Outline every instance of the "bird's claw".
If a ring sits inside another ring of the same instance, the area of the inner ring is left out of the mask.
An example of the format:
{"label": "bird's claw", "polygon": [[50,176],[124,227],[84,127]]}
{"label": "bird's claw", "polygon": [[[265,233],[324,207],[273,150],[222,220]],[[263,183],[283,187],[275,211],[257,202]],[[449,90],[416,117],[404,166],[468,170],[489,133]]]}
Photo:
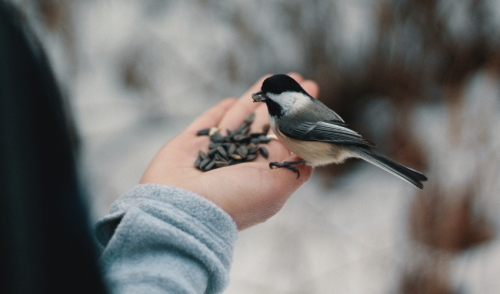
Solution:
{"label": "bird's claw", "polygon": [[285,161],[286,162],[270,162],[269,165],[270,169],[274,168],[272,167],[279,167],[277,168],[284,167],[285,167],[290,170],[296,173],[297,173],[297,180],[300,176],[300,171],[293,165],[298,164],[305,164],[305,161],[301,161],[289,162]]}

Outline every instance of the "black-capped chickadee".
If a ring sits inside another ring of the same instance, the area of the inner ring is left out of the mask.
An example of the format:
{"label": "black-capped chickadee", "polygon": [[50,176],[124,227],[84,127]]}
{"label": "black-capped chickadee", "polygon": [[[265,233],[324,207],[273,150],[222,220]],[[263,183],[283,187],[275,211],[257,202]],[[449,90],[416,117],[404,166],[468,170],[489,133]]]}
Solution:
{"label": "black-capped chickadee", "polygon": [[359,134],[348,127],[339,115],[318,100],[313,98],[292,78],[286,75],[278,74],[265,79],[260,91],[252,95],[254,102],[263,102],[267,104],[271,128],[277,137],[287,148],[304,160],[303,161],[285,162],[271,162],[270,167],[285,167],[295,172],[300,176],[298,169],[292,165],[305,164],[313,166],[320,166],[332,163],[341,163],[348,158],[360,158],[381,168],[405,180],[419,188],[424,188],[421,182],[427,180],[426,176],[414,170],[401,165],[372,150],[374,144],[362,138]]}

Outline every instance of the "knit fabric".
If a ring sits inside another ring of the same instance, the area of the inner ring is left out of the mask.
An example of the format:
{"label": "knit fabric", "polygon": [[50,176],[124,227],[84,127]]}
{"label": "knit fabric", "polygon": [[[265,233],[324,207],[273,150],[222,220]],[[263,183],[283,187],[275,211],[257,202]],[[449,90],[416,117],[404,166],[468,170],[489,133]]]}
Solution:
{"label": "knit fabric", "polygon": [[104,273],[112,293],[221,293],[229,283],[229,273],[233,250],[237,235],[237,227],[232,218],[216,205],[202,197],[191,192],[174,187],[155,184],[137,185],[114,202],[109,215],[98,221],[95,231],[97,240],[103,251],[101,258]]}

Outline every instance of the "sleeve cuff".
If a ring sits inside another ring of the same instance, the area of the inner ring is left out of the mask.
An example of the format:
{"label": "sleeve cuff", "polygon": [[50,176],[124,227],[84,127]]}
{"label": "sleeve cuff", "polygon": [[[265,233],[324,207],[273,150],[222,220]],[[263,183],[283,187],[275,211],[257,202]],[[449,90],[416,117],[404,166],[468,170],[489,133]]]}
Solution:
{"label": "sleeve cuff", "polygon": [[[233,249],[237,236],[237,227],[233,219],[224,211],[213,203],[194,193],[174,187],[155,184],[136,185],[114,202],[108,215],[97,222],[95,231],[98,242],[103,247],[103,264],[111,263],[121,254],[128,251],[130,255],[147,245],[136,244],[134,248],[134,243],[157,243],[161,246],[168,246],[181,251],[187,256],[197,259],[201,262],[211,276],[207,292],[220,292],[227,284]],[[143,221],[146,219],[153,219],[156,221]],[[142,237],[143,241],[134,240]]]}

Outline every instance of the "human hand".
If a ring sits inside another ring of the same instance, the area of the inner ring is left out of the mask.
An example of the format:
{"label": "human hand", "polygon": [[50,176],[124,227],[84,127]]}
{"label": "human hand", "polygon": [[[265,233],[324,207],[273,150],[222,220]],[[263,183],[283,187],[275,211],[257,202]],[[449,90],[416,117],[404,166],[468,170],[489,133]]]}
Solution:
{"label": "human hand", "polygon": [[[256,115],[254,122],[251,126],[251,132],[258,132],[265,124],[269,123],[267,107],[264,103],[253,103],[251,94],[259,91],[265,76],[256,83],[238,100],[234,98],[226,99],[205,112],[200,116],[183,132],[164,145],[150,163],[141,180],[140,184],[153,183],[174,186],[196,193],[214,203],[228,213],[236,223],[239,230],[244,229],[266,220],[278,212],[292,193],[308,180],[314,168],[304,165],[297,165],[301,175],[297,180],[297,174],[287,169],[270,169],[268,164],[272,161],[296,161],[300,159],[289,151],[281,142],[274,140],[265,145],[269,152],[269,158],[258,157],[253,161],[202,172],[194,166],[199,150],[208,151],[209,136],[197,136],[197,130],[218,126],[224,135],[228,129],[233,130],[239,127],[248,115],[254,111]],[[300,75],[293,73],[289,75],[297,81],[313,97],[317,96],[319,89],[315,82],[303,79]]]}

